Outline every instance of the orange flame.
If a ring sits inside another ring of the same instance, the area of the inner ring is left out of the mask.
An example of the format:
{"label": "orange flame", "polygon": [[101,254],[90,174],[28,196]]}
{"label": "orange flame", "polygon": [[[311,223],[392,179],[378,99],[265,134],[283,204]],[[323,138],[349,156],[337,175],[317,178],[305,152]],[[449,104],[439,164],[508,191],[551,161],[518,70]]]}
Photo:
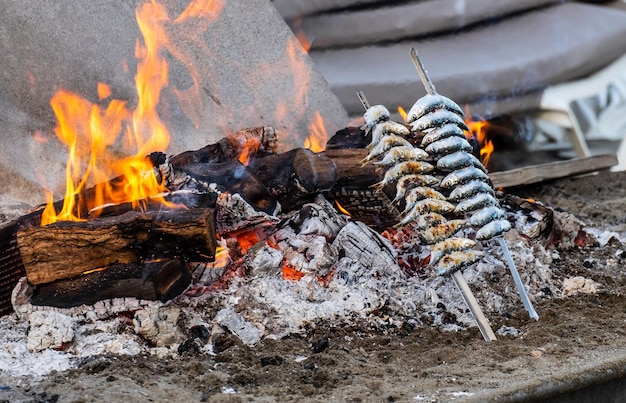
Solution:
{"label": "orange flame", "polygon": [[110,86],[104,83],[97,83],[97,90],[99,99],[102,100],[106,99],[110,97],[112,93]]}
{"label": "orange flame", "polygon": [[314,152],[320,152],[325,150],[328,139],[328,134],[326,130],[324,125],[324,121],[318,110],[314,116],[313,121],[309,128],[311,134],[305,139],[304,143],[304,147],[309,149]]}
{"label": "orange flame", "polygon": [[465,135],[469,138],[473,138],[477,139],[480,147],[480,160],[484,166],[488,166],[489,161],[490,157],[494,150],[494,146],[492,140],[489,138],[487,129],[489,125],[487,121],[475,121],[470,118],[466,119],[466,121],[471,131]]}
{"label": "orange flame", "polygon": [[[168,65],[161,53],[163,45],[167,40],[162,24],[169,19],[165,8],[155,3],[144,3],[136,12],[137,21],[143,37],[143,45],[137,40],[135,54],[138,59],[136,80],[138,103],[135,111],[129,111],[124,101],[112,99],[106,107],[100,107],[71,92],[61,89],[52,97],[50,103],[58,121],[55,134],[68,148],[68,159],[66,167],[66,188],[63,208],[57,213],[52,201],[52,194],[47,195],[48,203],[42,215],[42,226],[61,220],[79,221],[84,219],[76,208],[77,202],[84,202],[89,209],[107,203],[133,202],[137,206],[138,201],[161,193],[166,190],[163,184],[158,183],[151,164],[145,157],[151,152],[166,149],[169,143],[169,133],[157,114],[156,107],[159,101],[161,90],[168,85]],[[118,143],[117,138],[124,131],[125,135],[121,142],[127,152],[135,154],[127,157],[119,157],[117,153],[109,149]],[[94,198],[82,201],[81,191],[92,181],[96,184]],[[97,89],[101,99],[110,97],[108,85],[100,83]],[[113,176],[123,177],[122,186],[114,188],[106,181]]]}
{"label": "orange flame", "polygon": [[299,17],[292,22],[292,29],[296,38],[306,53],[309,53],[313,40],[301,29],[302,17]]}
{"label": "orange flame", "polygon": [[340,204],[336,199],[335,202],[337,208],[339,212],[348,216],[351,216],[351,214],[344,208]]}
{"label": "orange flame", "polygon": [[398,112],[402,118],[404,122],[406,122],[408,113],[406,111],[402,106],[398,106],[397,111],[398,109]]}

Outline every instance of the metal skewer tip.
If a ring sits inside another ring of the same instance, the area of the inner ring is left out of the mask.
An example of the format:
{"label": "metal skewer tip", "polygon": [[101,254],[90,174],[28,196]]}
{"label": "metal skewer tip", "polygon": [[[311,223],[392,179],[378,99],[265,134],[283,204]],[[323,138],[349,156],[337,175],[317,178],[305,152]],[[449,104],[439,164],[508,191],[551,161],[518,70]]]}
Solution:
{"label": "metal skewer tip", "polygon": [[363,91],[359,90],[356,91],[358,97],[366,111],[371,107],[371,105],[367,99]]}
{"label": "metal skewer tip", "polygon": [[430,79],[426,70],[415,48],[411,48],[409,53],[412,60],[415,66],[426,91],[430,95],[434,95],[437,93],[434,85]]}
{"label": "metal skewer tip", "polygon": [[457,287],[461,293],[472,314],[476,321],[480,331],[486,341],[496,341],[496,336],[467,283],[464,278],[461,271],[459,270],[452,274],[452,277]]}
{"label": "metal skewer tip", "polygon": [[539,316],[535,310],[525,289],[519,274],[513,261],[509,250],[505,240],[502,236],[497,237],[497,238],[506,260],[510,271],[519,294],[525,308],[528,312],[530,317],[536,320],[539,320]]}

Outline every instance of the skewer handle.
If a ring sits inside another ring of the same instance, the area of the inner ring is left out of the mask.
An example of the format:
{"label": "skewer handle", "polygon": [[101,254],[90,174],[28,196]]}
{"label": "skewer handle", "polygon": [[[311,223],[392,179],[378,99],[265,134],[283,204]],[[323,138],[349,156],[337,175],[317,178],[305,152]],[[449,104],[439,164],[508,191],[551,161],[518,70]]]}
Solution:
{"label": "skewer handle", "polygon": [[530,317],[538,321],[539,317],[533,306],[527,293],[525,289],[520,276],[513,261],[509,250],[505,240],[502,236],[497,237],[497,238],[504,255],[509,267],[510,271],[519,294],[523,304],[525,308],[528,312]]}
{"label": "skewer handle", "polygon": [[367,99],[363,91],[359,90],[356,91],[358,97],[366,111],[371,107],[371,105]]}
{"label": "skewer handle", "polygon": [[430,95],[434,95],[437,93],[434,85],[430,79],[426,70],[423,64],[420,59],[417,50],[414,48],[410,48],[410,56],[415,66],[426,91]]}
{"label": "skewer handle", "polygon": [[452,275],[455,284],[461,293],[472,314],[476,321],[480,331],[486,341],[496,341],[496,336],[480,307],[476,299],[464,278],[461,271],[457,270]]}

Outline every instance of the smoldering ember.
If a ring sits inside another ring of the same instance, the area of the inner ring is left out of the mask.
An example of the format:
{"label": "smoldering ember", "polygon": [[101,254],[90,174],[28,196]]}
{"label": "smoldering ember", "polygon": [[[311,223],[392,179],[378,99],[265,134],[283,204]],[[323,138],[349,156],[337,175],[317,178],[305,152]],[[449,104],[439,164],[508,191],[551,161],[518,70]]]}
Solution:
{"label": "smoldering ember", "polygon": [[[351,122],[327,88],[321,88],[338,112],[310,111],[307,101],[310,84],[326,85],[306,62],[306,52],[288,38],[283,61],[291,64],[297,103],[277,103],[273,122],[260,117],[258,124],[224,128],[222,134],[187,149],[183,133],[168,129],[167,112],[190,113],[186,101],[196,88],[164,108],[158,101],[181,93],[168,88],[168,63],[186,54],[175,46],[177,24],[196,19],[204,28],[242,8],[222,1],[193,1],[177,13],[155,2],[141,4],[135,13],[142,37],[136,42],[136,104],[119,99],[108,83],[97,83],[97,101],[61,88],[49,100],[56,119],[55,128],[37,135],[64,145],[64,179],[43,174],[40,205],[9,203],[0,206],[0,401],[157,400],[241,400],[444,401],[515,401],[599,393],[591,386],[601,382],[608,392],[624,378],[626,363],[623,254],[624,174],[607,170],[618,163],[615,155],[602,154],[495,172],[488,171],[492,142],[484,133],[499,131],[487,122],[475,122],[456,101],[438,93],[416,48],[407,48],[405,62],[414,67],[425,91],[406,113],[396,114],[355,88],[355,97],[363,104],[363,116]],[[208,97],[215,100],[223,94],[217,90]]]}

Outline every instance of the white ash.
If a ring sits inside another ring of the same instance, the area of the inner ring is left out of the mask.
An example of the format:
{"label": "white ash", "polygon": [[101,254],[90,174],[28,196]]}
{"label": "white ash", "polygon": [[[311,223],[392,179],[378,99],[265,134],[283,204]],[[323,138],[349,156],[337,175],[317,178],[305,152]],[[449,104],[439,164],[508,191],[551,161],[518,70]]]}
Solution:
{"label": "white ash", "polygon": [[31,351],[41,351],[49,348],[56,349],[60,349],[65,344],[73,341],[75,335],[74,328],[76,325],[75,321],[69,316],[57,312],[49,311],[34,311],[29,316],[29,326],[27,348]]}
{"label": "white ash", "polygon": [[604,247],[612,241],[616,241],[623,245],[626,241],[626,233],[621,232],[610,231],[602,229],[586,227],[585,231],[596,239],[600,247]]}
{"label": "white ash", "polygon": [[242,198],[239,194],[221,193],[218,197],[216,203],[216,232],[221,233],[230,232],[257,225],[270,225],[279,221],[276,215],[280,210],[280,206],[277,206],[277,211],[272,215],[256,210]]}
{"label": "white ash", "polygon": [[566,278],[563,280],[562,287],[563,294],[566,296],[570,296],[575,295],[580,293],[587,294],[596,294],[599,289],[600,285],[591,279],[580,276],[576,276],[574,277]]}
{"label": "white ash", "polygon": [[166,347],[181,343],[186,339],[179,327],[179,322],[181,319],[181,308],[170,306],[168,307],[154,308],[137,311],[134,316],[133,322],[135,333],[142,336],[158,347]]}
{"label": "white ash", "polygon": [[228,329],[233,333],[245,344],[251,346],[255,345],[262,339],[263,329],[259,329],[253,325],[240,315],[230,308],[224,308],[218,312],[214,319],[216,323]]}

